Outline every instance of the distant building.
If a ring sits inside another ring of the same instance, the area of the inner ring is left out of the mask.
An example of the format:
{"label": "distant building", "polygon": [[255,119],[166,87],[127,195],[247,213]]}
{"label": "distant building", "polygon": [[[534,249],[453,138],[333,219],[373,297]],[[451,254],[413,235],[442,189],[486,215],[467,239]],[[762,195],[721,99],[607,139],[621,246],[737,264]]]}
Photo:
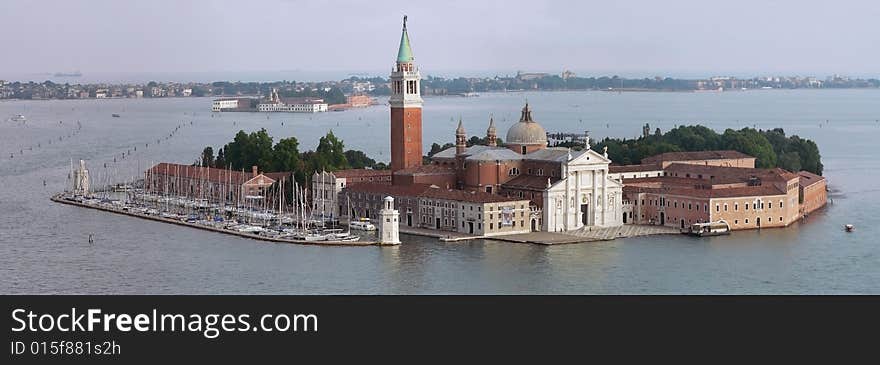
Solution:
{"label": "distant building", "polygon": [[370,96],[366,95],[352,95],[347,97],[347,102],[350,107],[366,107],[372,105],[373,100]]}
{"label": "distant building", "polygon": [[518,71],[516,77],[518,79],[522,81],[528,81],[540,79],[549,76],[549,74],[547,73],[527,73],[520,71]]}
{"label": "distant building", "polygon": [[212,102],[212,112],[246,111],[254,111],[253,105],[256,103],[256,99],[247,97],[233,97],[231,98],[224,98],[214,99]]}
{"label": "distant building", "polygon": [[273,89],[269,99],[270,100],[259,103],[257,107],[258,111],[263,112],[287,112],[310,113],[324,112],[328,111],[328,104],[323,99],[307,97],[285,98],[281,98],[278,94],[276,89]]}

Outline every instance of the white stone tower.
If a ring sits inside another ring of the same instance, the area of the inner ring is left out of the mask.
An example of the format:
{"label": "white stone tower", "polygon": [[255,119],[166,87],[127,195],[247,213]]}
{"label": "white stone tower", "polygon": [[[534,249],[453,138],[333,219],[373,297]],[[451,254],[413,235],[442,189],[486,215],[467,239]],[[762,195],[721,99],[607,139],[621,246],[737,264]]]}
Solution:
{"label": "white stone tower", "polygon": [[394,198],[387,196],[384,199],[383,208],[379,213],[380,222],[379,227],[379,243],[385,245],[397,245],[401,243],[399,239],[399,214],[398,210],[394,209]]}

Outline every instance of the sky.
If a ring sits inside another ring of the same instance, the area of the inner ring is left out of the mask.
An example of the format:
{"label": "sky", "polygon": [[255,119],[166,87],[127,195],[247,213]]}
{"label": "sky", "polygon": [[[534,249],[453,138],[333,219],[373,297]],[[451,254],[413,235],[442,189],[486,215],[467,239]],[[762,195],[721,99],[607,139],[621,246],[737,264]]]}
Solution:
{"label": "sky", "polygon": [[350,1],[273,0],[237,1],[1,0],[0,4],[1,44],[0,77],[50,72],[115,73],[210,73],[217,76],[226,73],[301,71],[330,74],[359,73],[387,76],[395,60],[403,17],[406,13],[414,55],[423,75],[470,76],[515,74],[516,70],[559,73],[567,69],[586,76],[602,75],[704,77],[719,75],[800,75],[823,76],[834,74],[880,78],[880,2],[875,0],[797,1],[750,0],[722,1],[703,0],[527,1],[518,0]]}

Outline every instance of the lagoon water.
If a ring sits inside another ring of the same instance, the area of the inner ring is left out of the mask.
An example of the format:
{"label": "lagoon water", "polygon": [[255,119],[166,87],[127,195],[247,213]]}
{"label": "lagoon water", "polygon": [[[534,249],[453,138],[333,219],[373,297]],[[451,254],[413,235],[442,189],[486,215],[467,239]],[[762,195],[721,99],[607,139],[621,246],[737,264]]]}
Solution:
{"label": "lagoon water", "polygon": [[[646,122],[665,131],[677,125],[700,123],[719,130],[749,126],[781,129],[818,142],[834,203],[789,228],[735,233],[729,236],[698,239],[681,236],[661,236],[549,247],[484,240],[461,243],[443,243],[433,239],[405,235],[400,247],[318,247],[267,243],[49,202],[50,194],[65,189],[70,160],[85,159],[96,182],[129,177],[158,161],[191,163],[206,145],[221,146],[240,129],[251,131],[264,127],[275,137],[297,136],[302,150],[315,148],[319,137],[331,129],[350,148],[363,150],[378,160],[388,161],[389,122],[387,106],[318,114],[223,113],[212,117],[209,98],[43,101],[0,101],[0,253],[0,293],[189,294],[257,293],[262,294],[544,294],[773,294],[880,293],[880,186],[880,160],[876,159],[880,131],[880,90],[776,90],[715,93],[643,93],[575,92],[493,93],[474,98],[440,97],[425,98],[424,140],[426,150],[432,142],[451,142],[459,117],[470,135],[484,135],[490,113],[494,115],[502,139],[527,98],[535,117],[549,131],[590,131],[592,138],[637,136]],[[4,120],[15,113],[29,118],[25,125]],[[841,227],[849,222],[858,228],[846,234]],[[156,144],[181,124],[180,131]],[[88,244],[89,233],[95,234],[95,244]],[[78,121],[83,129],[73,135]]]}

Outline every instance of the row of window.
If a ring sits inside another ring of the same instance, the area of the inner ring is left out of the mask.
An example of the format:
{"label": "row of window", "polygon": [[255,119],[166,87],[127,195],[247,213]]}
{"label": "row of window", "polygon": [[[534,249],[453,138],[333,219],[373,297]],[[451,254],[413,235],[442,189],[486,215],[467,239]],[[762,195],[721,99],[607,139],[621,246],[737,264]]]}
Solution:
{"label": "row of window", "polygon": [[[760,200],[754,202],[744,202],[744,210],[748,211],[751,204],[752,210],[764,209],[765,205],[764,201]],[[733,211],[739,211],[739,203],[735,202],[733,206]],[[784,208],[783,200],[779,200],[777,207],[781,209]],[[768,209],[773,209],[774,205],[772,201],[768,201],[767,204]],[[721,212],[721,205],[716,202],[716,212]],[[723,203],[723,209],[725,212],[728,211],[728,203]]]}
{"label": "row of window", "polygon": [[[760,217],[759,217],[754,221],[756,225],[760,225]],[[772,217],[767,217],[767,221],[768,223],[772,223],[773,222]],[[749,224],[750,222],[749,218],[745,218],[744,220],[744,224]],[[784,222],[783,217],[781,216],[777,218],[779,222]],[[739,225],[739,220],[735,219],[733,223],[735,225]]]}

